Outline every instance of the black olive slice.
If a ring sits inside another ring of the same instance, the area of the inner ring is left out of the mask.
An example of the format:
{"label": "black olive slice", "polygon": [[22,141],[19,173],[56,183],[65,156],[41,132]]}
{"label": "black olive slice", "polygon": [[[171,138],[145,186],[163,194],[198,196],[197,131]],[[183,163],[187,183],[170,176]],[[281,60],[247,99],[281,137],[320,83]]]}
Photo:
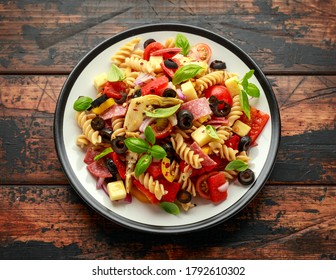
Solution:
{"label": "black olive slice", "polygon": [[177,94],[175,90],[171,88],[166,88],[163,93],[162,96],[165,97],[174,97],[172,98],[176,97]]}
{"label": "black olive slice", "polygon": [[121,96],[122,97],[118,99],[114,99],[117,104],[122,104],[126,101],[127,97],[127,94],[123,92],[120,92]]}
{"label": "black olive slice", "polygon": [[255,179],[255,177],[254,173],[251,169],[247,169],[244,171],[242,171],[238,173],[238,180],[241,184],[245,185],[249,185],[253,183]]}
{"label": "black olive slice", "polygon": [[118,171],[116,165],[112,159],[108,157],[107,156],[105,163],[106,161],[106,164],[107,168],[112,175],[117,175],[118,173]]}
{"label": "black olive slice", "polygon": [[143,47],[146,48],[150,43],[157,42],[153,39],[152,38],[148,39],[144,42]]}
{"label": "black olive slice", "polygon": [[140,87],[139,89],[138,89],[133,93],[132,98],[137,98],[142,96],[142,92]]}
{"label": "black olive slice", "polygon": [[124,142],[125,138],[124,136],[117,136],[116,138],[112,139],[112,147],[113,151],[117,153],[118,154],[122,154],[126,152],[127,151],[127,147]]}
{"label": "black olive slice", "polygon": [[111,144],[111,139],[113,131],[109,128],[103,128],[103,129],[99,131],[99,133],[102,137],[102,141],[105,143],[107,143]]}
{"label": "black olive slice", "polygon": [[250,137],[251,136],[245,135],[247,136],[243,136],[240,140],[239,144],[238,145],[238,150],[241,151],[247,151],[249,148],[251,144],[252,140]]}
{"label": "black olive slice", "polygon": [[179,190],[176,197],[178,201],[182,203],[186,203],[190,202],[192,198],[192,194],[189,192],[185,190],[181,190],[183,189]]}
{"label": "black olive slice", "polygon": [[194,118],[193,114],[188,110],[180,110],[177,114],[177,118],[178,124],[177,124],[180,129],[185,130],[189,129],[192,127]]}
{"label": "black olive slice", "polygon": [[103,129],[105,126],[105,122],[101,117],[97,116],[96,117],[92,119],[91,123],[91,127],[95,130],[99,131]]}
{"label": "black olive slice", "polygon": [[91,106],[94,108],[98,107],[109,98],[108,97],[106,94],[104,94],[94,100],[92,101]]}

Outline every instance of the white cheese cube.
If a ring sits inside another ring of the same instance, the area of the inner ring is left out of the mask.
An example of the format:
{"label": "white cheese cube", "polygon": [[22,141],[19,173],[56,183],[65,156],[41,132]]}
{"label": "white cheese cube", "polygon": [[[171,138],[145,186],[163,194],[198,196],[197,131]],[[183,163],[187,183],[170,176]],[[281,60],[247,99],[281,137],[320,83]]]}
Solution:
{"label": "white cheese cube", "polygon": [[188,101],[193,100],[198,98],[197,94],[193,85],[191,81],[190,80],[186,82],[182,84],[181,83],[181,88],[182,92],[186,97],[187,102]]}
{"label": "white cheese cube", "polygon": [[126,196],[126,190],[123,181],[119,180],[120,181],[111,182],[107,184],[107,190],[111,201],[120,200],[125,198]]}
{"label": "white cheese cube", "polygon": [[248,134],[251,128],[251,127],[244,123],[239,120],[236,120],[232,127],[232,131],[238,135],[242,137]]}

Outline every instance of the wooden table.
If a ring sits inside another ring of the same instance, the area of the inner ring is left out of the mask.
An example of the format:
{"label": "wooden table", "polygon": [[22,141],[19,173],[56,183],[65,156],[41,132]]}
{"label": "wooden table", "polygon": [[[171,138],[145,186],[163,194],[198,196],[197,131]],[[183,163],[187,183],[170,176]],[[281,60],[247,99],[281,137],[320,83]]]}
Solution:
{"label": "wooden table", "polygon": [[[250,1],[244,0],[224,1],[204,0],[184,1],[84,1],[37,1],[1,1],[0,6],[0,189],[0,259],[336,259],[336,136],[335,132],[336,80],[336,1]],[[237,215],[222,224],[201,232],[177,235],[155,235],[126,229],[103,218],[84,203],[70,186],[62,170],[54,149],[53,124],[55,105],[63,83],[80,58],[99,43],[121,31],[144,23],[177,22],[200,26],[222,35],[240,46],[259,64],[271,83],[281,109],[282,133],[281,143],[275,167],[267,183],[256,199]]]}

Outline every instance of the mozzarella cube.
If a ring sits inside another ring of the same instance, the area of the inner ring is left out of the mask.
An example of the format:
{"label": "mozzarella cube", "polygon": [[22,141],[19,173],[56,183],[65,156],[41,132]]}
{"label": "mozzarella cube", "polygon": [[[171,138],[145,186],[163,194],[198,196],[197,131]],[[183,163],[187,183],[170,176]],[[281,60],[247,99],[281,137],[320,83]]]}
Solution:
{"label": "mozzarella cube", "polygon": [[94,87],[96,88],[97,92],[100,92],[106,83],[107,81],[107,73],[104,72],[94,77],[93,84],[94,82]]}
{"label": "mozzarella cube", "polygon": [[114,201],[124,199],[126,196],[126,190],[123,181],[119,180],[120,181],[111,182],[107,184],[107,190],[111,201]]}
{"label": "mozzarella cube", "polygon": [[190,80],[186,82],[182,84],[181,83],[181,88],[182,92],[185,96],[187,101],[193,100],[198,98],[197,94],[193,85],[191,81]]}

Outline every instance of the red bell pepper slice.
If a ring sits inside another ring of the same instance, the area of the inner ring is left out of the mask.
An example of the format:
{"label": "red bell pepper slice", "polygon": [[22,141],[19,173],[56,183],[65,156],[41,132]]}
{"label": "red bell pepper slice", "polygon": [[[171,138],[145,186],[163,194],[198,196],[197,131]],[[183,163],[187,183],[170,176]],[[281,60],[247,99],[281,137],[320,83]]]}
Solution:
{"label": "red bell pepper slice", "polygon": [[163,178],[162,178],[158,180],[162,185],[163,183],[164,188],[167,192],[166,194],[162,196],[161,201],[172,202],[174,202],[176,198],[176,196],[181,187],[181,184],[177,182],[170,182]]}
{"label": "red bell pepper slice", "polygon": [[151,52],[150,56],[162,56],[164,60],[165,59],[171,58],[173,57],[180,52],[181,52],[182,49],[180,48],[176,48],[177,47],[173,48],[164,48]]}
{"label": "red bell pepper slice", "polygon": [[164,76],[159,77],[151,81],[141,88],[142,96],[152,94],[162,96],[163,91],[167,88],[169,80],[168,77]]}
{"label": "red bell pepper slice", "polygon": [[151,54],[152,53],[156,51],[164,48],[164,47],[161,43],[157,42],[153,42],[149,44],[144,50],[143,58],[148,61],[149,61]]}
{"label": "red bell pepper slice", "polygon": [[223,201],[227,198],[227,190],[223,191],[220,191],[218,188],[227,182],[224,174],[224,172],[218,172],[213,175],[209,176],[209,177],[207,180],[208,187],[210,195],[210,198],[212,202],[217,203]]}
{"label": "red bell pepper slice", "polygon": [[122,179],[125,179],[126,177],[126,167],[124,163],[120,160],[119,155],[115,152],[110,153],[112,154],[108,154],[112,156],[112,160],[113,160],[117,168],[119,174]]}
{"label": "red bell pepper slice", "polygon": [[230,139],[226,140],[225,143],[226,146],[235,150],[238,150],[238,146],[241,138],[239,135],[233,135]]}
{"label": "red bell pepper slice", "polygon": [[152,193],[142,184],[138,180],[134,179],[133,182],[133,183],[137,188],[137,189],[143,193],[152,204],[156,204],[160,201],[155,197],[156,196]]}
{"label": "red bell pepper slice", "polygon": [[154,178],[152,179],[157,179],[163,175],[162,173],[161,166],[161,162],[152,162],[149,166],[146,171],[147,172]]}

